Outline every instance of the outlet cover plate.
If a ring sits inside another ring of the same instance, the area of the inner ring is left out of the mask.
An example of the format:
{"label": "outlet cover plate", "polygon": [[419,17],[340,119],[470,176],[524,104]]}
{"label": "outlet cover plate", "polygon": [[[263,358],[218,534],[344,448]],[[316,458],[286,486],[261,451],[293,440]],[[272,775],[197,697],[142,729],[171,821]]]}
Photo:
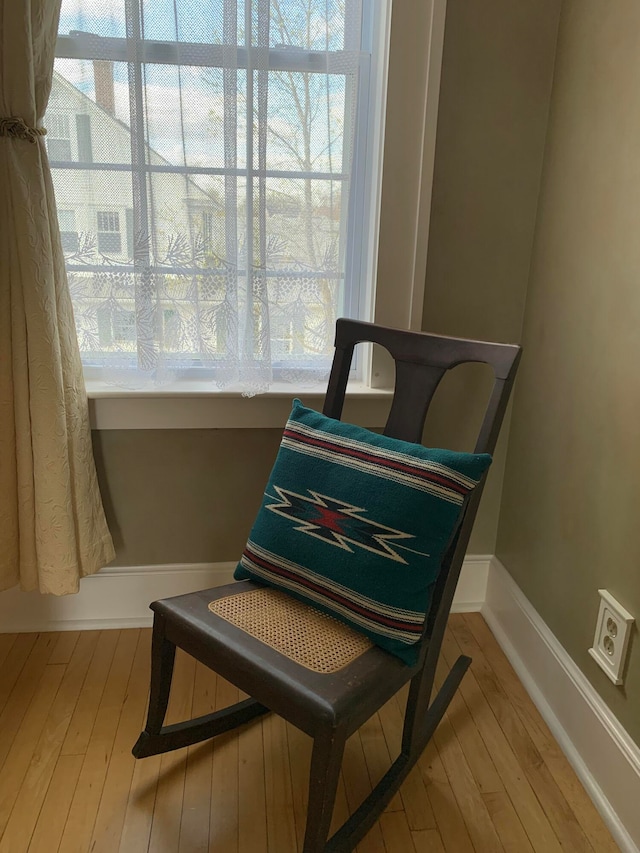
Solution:
{"label": "outlet cover plate", "polygon": [[623,684],[622,674],[624,670],[632,625],[635,619],[607,590],[601,589],[597,591],[601,598],[593,645],[588,651],[614,684],[619,685]]}

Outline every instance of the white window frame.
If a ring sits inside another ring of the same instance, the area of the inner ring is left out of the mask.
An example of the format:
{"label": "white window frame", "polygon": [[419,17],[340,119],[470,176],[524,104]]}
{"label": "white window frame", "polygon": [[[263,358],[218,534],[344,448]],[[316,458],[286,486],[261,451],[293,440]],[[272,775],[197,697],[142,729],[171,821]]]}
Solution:
{"label": "white window frame", "polygon": [[[384,147],[366,154],[383,164],[381,185],[370,188],[371,222],[361,240],[364,262],[361,274],[375,283],[365,316],[386,325],[417,330],[422,327],[422,318],[435,145],[446,0],[394,0],[391,20],[385,20],[379,36],[385,44],[384,62],[372,72],[381,102],[389,105],[372,113],[373,135],[384,138]],[[210,384],[186,382],[148,391],[125,391],[94,381],[87,381],[92,427],[99,429],[243,428],[281,427],[290,410],[291,398],[299,393],[309,405],[321,406],[325,388],[272,387],[268,393],[251,398],[242,397],[240,389],[212,390]],[[350,384],[345,414],[348,419],[371,426],[384,424],[394,367],[384,358],[367,352],[362,360],[364,370],[358,381]],[[388,61],[388,84],[384,85]]]}

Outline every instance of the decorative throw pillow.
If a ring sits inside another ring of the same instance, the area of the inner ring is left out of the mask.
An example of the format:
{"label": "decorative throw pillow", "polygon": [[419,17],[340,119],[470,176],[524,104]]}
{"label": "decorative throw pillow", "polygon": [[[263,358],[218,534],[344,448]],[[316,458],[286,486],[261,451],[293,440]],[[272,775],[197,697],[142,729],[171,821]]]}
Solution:
{"label": "decorative throw pillow", "polygon": [[488,454],[471,454],[431,448],[391,438],[325,416],[295,401],[256,521],[234,576],[237,580],[252,578],[280,588],[338,618],[370,637],[374,642],[411,665],[417,660],[419,640],[443,554],[456,531],[465,500],[492,461]]}

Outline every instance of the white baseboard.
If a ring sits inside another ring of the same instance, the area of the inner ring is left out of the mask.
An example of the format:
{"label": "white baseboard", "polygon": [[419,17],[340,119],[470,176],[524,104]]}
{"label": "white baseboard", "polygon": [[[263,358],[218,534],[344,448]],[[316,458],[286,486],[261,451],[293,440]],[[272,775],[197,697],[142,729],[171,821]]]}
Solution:
{"label": "white baseboard", "polygon": [[[152,614],[148,607],[151,601],[231,582],[235,563],[185,564],[126,567],[106,567],[97,574],[82,579],[79,594],[59,597],[42,595],[36,592],[23,592],[16,588],[0,593],[0,633],[144,627],[152,625]],[[491,556],[472,555],[465,559],[452,609],[457,612],[480,611],[484,598]]]}
{"label": "white baseboard", "polygon": [[232,582],[235,563],[187,564],[124,567],[106,567],[96,574],[82,579],[78,594],[59,597],[24,591],[14,588],[0,593],[0,633],[147,627],[152,624],[152,612],[148,609],[151,601]]}
{"label": "white baseboard", "polygon": [[464,560],[451,609],[453,613],[470,612],[480,612],[486,597],[486,590],[492,555],[467,555]]}
{"label": "white baseboard", "polygon": [[623,853],[638,853],[640,846],[640,749],[632,740],[499,561],[494,558],[490,565],[485,603],[481,611],[489,626],[599,811]]}

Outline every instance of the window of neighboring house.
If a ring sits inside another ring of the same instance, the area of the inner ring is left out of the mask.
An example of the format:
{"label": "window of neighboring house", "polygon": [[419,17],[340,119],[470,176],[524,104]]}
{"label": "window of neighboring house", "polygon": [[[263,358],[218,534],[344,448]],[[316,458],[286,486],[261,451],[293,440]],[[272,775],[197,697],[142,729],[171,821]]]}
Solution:
{"label": "window of neighboring house", "polygon": [[101,254],[120,253],[122,246],[122,242],[120,230],[120,220],[118,212],[108,211],[97,211],[97,228],[98,250]]}
{"label": "window of neighboring house", "polygon": [[203,211],[201,215],[202,227],[202,232],[204,239],[210,243],[213,239],[214,233],[214,217],[212,213],[205,211]]}
{"label": "window of neighboring house", "polygon": [[91,163],[93,159],[91,131],[91,123],[90,116],[86,114],[76,114],[76,126],[78,149],[78,159],[80,162]]}
{"label": "window of neighboring house", "polygon": [[[196,209],[192,209],[189,214],[189,218],[191,231],[194,238],[201,237],[210,245],[214,238],[215,218],[213,213],[209,211]],[[222,228],[224,231],[224,224]]]}
{"label": "window of neighboring house", "polygon": [[55,161],[68,161],[72,160],[70,121],[69,115],[62,113],[54,113],[47,113],[47,134],[46,138],[47,142],[47,148],[50,160]]}
{"label": "window of neighboring house", "polygon": [[103,347],[110,348],[114,345],[121,349],[131,350],[136,341],[136,325],[135,310],[131,308],[127,309],[110,303],[105,303],[98,306],[96,310],[97,325],[99,341]]}
{"label": "window of neighboring house", "polygon": [[65,253],[73,254],[77,252],[78,248],[78,233],[76,227],[76,222],[75,211],[71,210],[64,210],[58,209],[58,219],[61,235],[62,248]]}

